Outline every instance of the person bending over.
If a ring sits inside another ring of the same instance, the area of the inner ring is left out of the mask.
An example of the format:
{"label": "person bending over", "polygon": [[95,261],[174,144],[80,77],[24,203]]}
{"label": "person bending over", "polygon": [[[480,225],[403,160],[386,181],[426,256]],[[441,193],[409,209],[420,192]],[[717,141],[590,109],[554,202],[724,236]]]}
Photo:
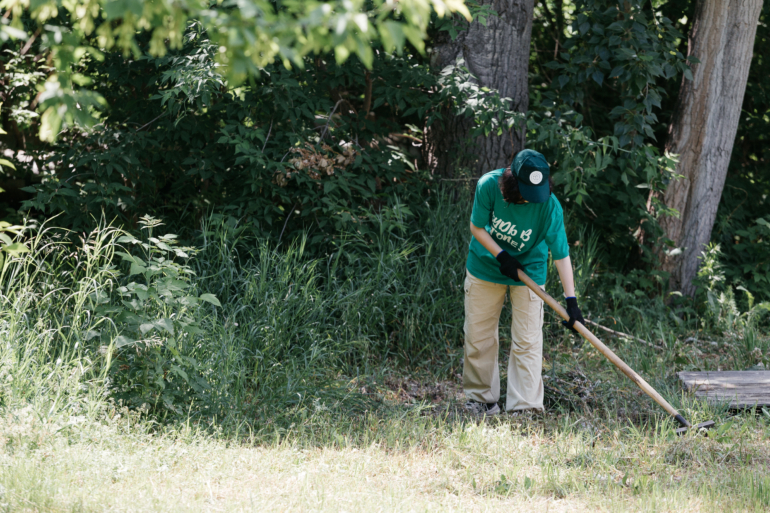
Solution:
{"label": "person bending over", "polygon": [[499,319],[507,290],[512,304],[512,344],[508,366],[506,412],[517,412],[543,409],[542,352],[543,301],[517,278],[520,269],[543,288],[546,281],[546,268],[549,248],[564,289],[569,320],[563,322],[571,331],[575,320],[584,322],[575,296],[573,275],[561,204],[553,194],[549,166],[543,155],[533,150],[524,150],[516,154],[510,167],[488,172],[478,180],[470,222],[471,238],[464,286],[465,302],[463,387],[468,400],[466,408],[479,415],[495,415],[499,413],[500,384],[498,363]]}

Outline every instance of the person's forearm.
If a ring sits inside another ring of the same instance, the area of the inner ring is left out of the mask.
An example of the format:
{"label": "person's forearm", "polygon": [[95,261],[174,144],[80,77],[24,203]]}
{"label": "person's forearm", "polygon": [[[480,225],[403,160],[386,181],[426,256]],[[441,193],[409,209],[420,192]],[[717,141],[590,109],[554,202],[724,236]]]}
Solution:
{"label": "person's forearm", "polygon": [[484,228],[475,227],[471,222],[470,227],[471,233],[482,245],[486,249],[495,257],[502,251],[502,248],[496,243],[492,237]]}
{"label": "person's forearm", "polygon": [[557,269],[558,273],[564,289],[565,297],[575,297],[574,279],[570,256],[567,257],[559,260],[555,260],[554,264]]}

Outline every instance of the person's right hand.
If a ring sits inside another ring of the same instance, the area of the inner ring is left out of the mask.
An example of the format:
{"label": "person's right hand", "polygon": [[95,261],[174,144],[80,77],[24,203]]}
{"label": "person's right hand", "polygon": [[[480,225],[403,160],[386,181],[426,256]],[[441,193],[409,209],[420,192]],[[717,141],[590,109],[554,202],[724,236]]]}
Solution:
{"label": "person's right hand", "polygon": [[498,254],[496,258],[500,264],[500,272],[505,276],[517,282],[521,281],[518,276],[518,270],[524,270],[524,268],[519,261],[504,250]]}

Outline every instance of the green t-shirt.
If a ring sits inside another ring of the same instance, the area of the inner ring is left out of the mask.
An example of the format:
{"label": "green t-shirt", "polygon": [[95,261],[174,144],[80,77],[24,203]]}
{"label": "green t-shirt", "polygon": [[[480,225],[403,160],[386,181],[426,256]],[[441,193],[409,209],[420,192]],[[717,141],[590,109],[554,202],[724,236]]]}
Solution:
{"label": "green t-shirt", "polygon": [[[564,226],[562,206],[552,193],[546,203],[512,204],[505,202],[499,187],[499,179],[505,169],[500,169],[486,173],[480,178],[477,185],[471,218],[471,223],[477,227],[484,227],[500,247],[518,259],[524,267],[528,276],[542,286],[546,280],[546,267],[549,248],[555,261],[569,256],[569,248]],[[501,284],[523,286],[521,282],[515,282],[501,274],[499,261],[472,236],[467,262],[467,269],[474,277],[487,281]]]}

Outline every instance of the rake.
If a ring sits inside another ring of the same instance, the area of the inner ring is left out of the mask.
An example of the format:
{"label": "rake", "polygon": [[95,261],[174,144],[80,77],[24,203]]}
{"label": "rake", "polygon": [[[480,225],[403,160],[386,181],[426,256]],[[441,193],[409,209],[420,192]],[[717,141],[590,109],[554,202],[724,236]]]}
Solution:
{"label": "rake", "polygon": [[[576,321],[574,325],[574,329],[629,378],[645,393],[659,405],[677,421],[681,427],[675,432],[680,435],[691,429],[710,429],[715,425],[715,421],[707,421],[694,426],[689,422],[650,385],[580,322]],[[569,320],[569,316],[561,304],[549,295],[520,269],[517,274],[520,280],[554,310],[565,320]]]}

